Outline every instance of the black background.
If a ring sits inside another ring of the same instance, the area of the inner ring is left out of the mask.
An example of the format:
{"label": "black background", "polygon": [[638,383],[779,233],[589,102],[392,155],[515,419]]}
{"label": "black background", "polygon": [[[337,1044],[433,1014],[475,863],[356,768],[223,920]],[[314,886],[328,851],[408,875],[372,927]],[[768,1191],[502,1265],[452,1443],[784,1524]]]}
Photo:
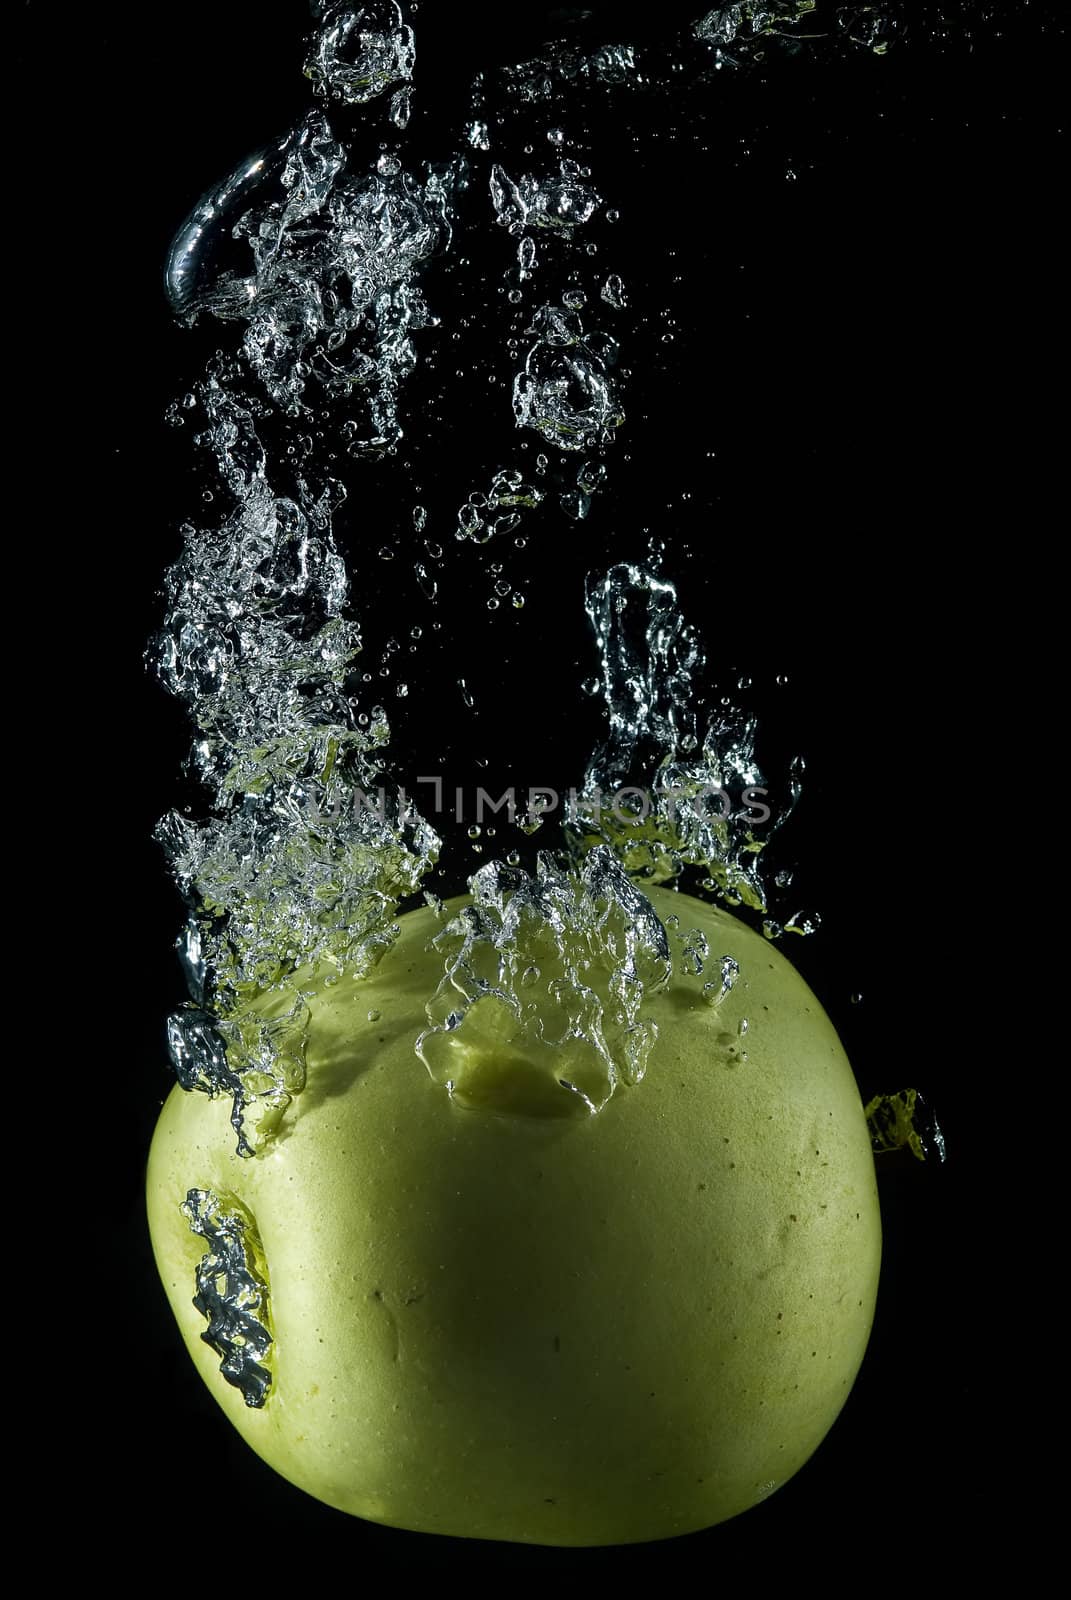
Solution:
{"label": "black background", "polygon": [[[644,553],[647,527],[665,534],[667,566],[718,670],[752,674],[771,761],[801,749],[810,769],[805,798],[779,845],[823,931],[789,950],[839,1027],[865,1093],[917,1083],[931,1095],[949,1142],[944,1169],[892,1157],[880,1170],[887,1253],[873,1345],[846,1410],[812,1462],[768,1503],[721,1529],[641,1550],[570,1552],[433,1539],[348,1520],[289,1488],[250,1453],[217,1412],[182,1350],[152,1268],[139,1192],[152,1123],[169,1086],[162,1021],[183,995],[170,949],[181,916],[150,831],[177,796],[187,736],[181,717],[144,675],[140,653],[161,612],[157,589],[198,491],[182,439],[161,420],[212,344],[172,324],[161,291],[162,262],[173,230],[207,186],[307,107],[301,4],[268,8],[226,1],[154,19],[142,6],[112,5],[68,30],[72,88],[48,97],[49,171],[80,221],[46,232],[78,315],[93,493],[86,581],[94,586],[94,687],[72,686],[100,805],[85,903],[85,947],[110,952],[113,1029],[97,1132],[108,1157],[82,1202],[93,1219],[76,1419],[61,1395],[58,1427],[78,1433],[86,1558],[113,1555],[134,1523],[166,1549],[177,1518],[187,1546],[240,1510],[287,1547],[374,1566],[681,1576],[693,1564],[846,1563],[845,1580],[891,1565],[908,1574],[985,1555],[996,1416],[989,1324],[1014,1272],[994,1245],[989,1198],[1005,1157],[990,1094],[1008,1063],[992,1019],[1008,978],[991,918],[1029,870],[1029,762],[1019,737],[1050,642],[1041,617],[1049,517],[1042,487],[1054,443],[1043,379],[1053,333],[1057,39],[1036,7],[1008,6],[1003,29],[940,50],[919,36],[879,60],[863,53],[822,65],[788,59],[729,83],[701,126],[660,102],[635,112],[639,150],[610,126],[591,129],[597,182],[623,211],[612,259],[656,327],[636,334],[628,423],[609,457],[613,484],[584,527],[545,517],[515,573],[528,592],[525,611],[482,620],[481,551],[454,556],[437,647],[412,664],[413,695],[395,718],[402,769],[423,772],[442,752],[461,782],[578,782],[597,722],[575,688],[595,667],[581,607],[583,574]],[[419,24],[415,141],[443,141],[475,55],[489,68],[538,43],[537,6],[506,24],[493,8],[424,5]],[[452,470],[477,486],[498,445],[471,442],[463,389],[405,461],[423,413],[417,387],[400,460],[368,476],[368,525],[395,517],[407,470],[430,478],[421,499],[458,504]],[[419,605],[379,563],[361,568],[366,526],[356,514],[341,524],[373,655],[391,605]],[[486,684],[474,719],[449,695],[459,676]],[[461,839],[449,840],[446,888],[477,864]],[[707,373],[705,396],[683,411],[680,398],[696,369]],[[592,8],[591,34],[640,36]],[[34,4],[28,78],[49,30]],[[677,342],[662,348],[656,322],[663,307],[676,317]],[[692,8],[661,7],[647,34]],[[492,341],[471,367],[501,359]]]}

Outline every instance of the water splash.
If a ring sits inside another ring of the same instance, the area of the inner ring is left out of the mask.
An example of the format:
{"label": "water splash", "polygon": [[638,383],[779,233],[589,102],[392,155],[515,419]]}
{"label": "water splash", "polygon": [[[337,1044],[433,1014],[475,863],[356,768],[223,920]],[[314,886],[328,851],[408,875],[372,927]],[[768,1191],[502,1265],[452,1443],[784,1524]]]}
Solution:
{"label": "water splash", "polygon": [[601,203],[599,196],[586,179],[579,164],[571,160],[562,160],[556,175],[541,177],[526,174],[514,182],[498,164],[492,167],[490,179],[491,196],[498,223],[515,235],[529,228],[568,233],[589,222]]}
{"label": "water splash", "polygon": [[[590,761],[582,787],[583,806],[574,829],[574,847],[584,851],[596,837],[612,845],[632,876],[659,884],[676,879],[687,865],[703,869],[706,884],[728,904],[763,911],[769,898],[759,859],[771,832],[785,820],[799,795],[798,770],[793,776],[787,805],[775,818],[766,802],[770,790],[756,759],[757,720],[727,702],[702,713],[697,690],[705,659],[698,635],[685,619],[674,584],[645,569],[627,563],[588,580],[586,606],[601,659],[601,683],[609,733]],[[621,797],[630,793],[635,798],[634,816]]]}
{"label": "water splash", "polygon": [[229,258],[242,253],[233,249],[233,229],[261,192],[279,180],[300,130],[290,130],[276,143],[245,160],[204,196],[174,238],[165,270],[165,289],[175,313],[192,321],[200,310],[219,306],[221,316],[238,315],[255,295],[256,285],[249,273],[240,271]]}
{"label": "water splash", "polygon": [[449,198],[461,168],[454,164],[418,175],[406,171],[396,156],[380,154],[371,170],[348,172],[348,155],[321,112],[314,111],[268,156],[245,163],[204,201],[178,233],[165,278],[174,309],[190,322],[203,315],[247,323],[241,351],[250,373],[280,410],[299,417],[311,396],[345,402],[350,414],[343,426],[350,454],[380,454],[400,439],[399,390],[417,362],[414,334],[436,325],[418,284],[418,270],[448,247],[451,231]]}
{"label": "water splash", "polygon": [[[666,931],[648,900],[632,884],[610,849],[594,848],[574,873],[547,853],[540,853],[534,876],[492,861],[469,880],[473,903],[463,908],[433,942],[444,955],[445,974],[427,1010],[430,1026],[416,1046],[432,1077],[463,1103],[501,1105],[505,1093],[505,1109],[595,1113],[605,1106],[619,1082],[640,1083],[657,1036],[657,1025],[640,1017],[643,1000],[666,984],[673,970]],[[571,1078],[562,1079],[560,1050],[567,1045]]]}
{"label": "water splash", "polygon": [[486,493],[474,492],[466,503],[459,508],[455,537],[459,540],[469,540],[478,544],[487,543],[493,538],[515,532],[520,525],[524,513],[534,509],[542,503],[545,493],[537,486],[525,480],[520,470],[513,468],[503,468],[496,473]]}
{"label": "water splash", "polygon": [[234,1199],[225,1204],[210,1191],[190,1189],[181,1208],[192,1232],[205,1239],[208,1249],[196,1268],[196,1293],[193,1304],[209,1323],[200,1338],[222,1357],[220,1370],[225,1380],[241,1392],[247,1406],[260,1409],[266,1404],[272,1381],[271,1362],[272,1339],[267,1274],[261,1243],[249,1213]]}
{"label": "water splash", "polygon": [[616,96],[678,97],[686,86],[709,84],[723,73],[761,72],[773,58],[806,57],[822,63],[842,60],[866,52],[880,57],[903,45],[923,45],[929,52],[971,48],[974,39],[991,34],[1001,23],[1005,0],[774,0],[741,0],[735,4],[715,6],[675,33],[669,20],[662,29],[647,19],[634,28],[631,20],[622,24],[621,33],[635,32],[635,42],[603,43],[592,49],[571,36],[554,39],[502,72],[507,91],[518,109],[552,105],[591,89],[606,90]]}
{"label": "water splash", "polygon": [[[738,39],[777,36],[790,29],[797,29],[801,22],[815,12],[817,0],[743,0],[743,3],[715,8],[695,24],[696,38],[721,45],[731,45]],[[870,10],[870,7],[856,7],[855,10]]]}
{"label": "water splash", "polygon": [[[316,498],[302,479],[295,499],[272,492],[253,404],[242,398],[243,367],[223,365],[196,393],[207,425],[202,435],[234,508],[216,528],[185,527],[183,554],[167,576],[168,617],[150,652],[162,682],[189,707],[198,730],[191,763],[209,792],[215,815],[199,821],[173,811],[157,831],[190,909],[186,966],[192,1005],[169,1023],[171,1050],[181,1082],[232,1097],[240,1150],[249,1153],[258,1137],[244,1120],[254,1103],[262,1136],[304,1084],[303,1047],[295,1027],[282,1048],[279,1028],[262,1029],[247,1016],[252,1002],[301,967],[326,962],[355,973],[368,971],[394,938],[393,914],[399,898],[414,891],[437,856],[438,837],[396,799],[392,815],[352,811],[351,796],[378,777],[390,728],[380,706],[360,718],[354,680],[361,635],[347,612],[348,578],[334,542],[331,515],[343,492],[331,483]],[[222,1019],[211,1025],[205,1008]]]}
{"label": "water splash", "polygon": [[[416,360],[413,335],[431,322],[417,279],[423,267],[449,244],[451,168],[414,176],[387,154],[361,173],[320,112],[311,112],[294,132],[213,190],[175,239],[166,276],[174,310],[188,322],[204,316],[246,324],[240,352],[216,358],[185,409],[202,420],[198,439],[217,481],[222,520],[183,529],[183,551],[166,578],[168,616],[149,653],[161,680],[189,708],[197,730],[191,765],[208,790],[213,815],[200,820],[175,812],[157,830],[190,911],[183,949],[192,1002],[168,1023],[172,1060],[184,1086],[229,1097],[241,1155],[259,1149],[305,1082],[305,1007],[291,995],[283,1016],[263,1017],[264,992],[284,988],[301,969],[359,976],[369,971],[397,935],[396,905],[419,888],[438,855],[438,836],[383,780],[389,725],[381,705],[363,705],[359,626],[349,610],[349,579],[334,539],[333,519],[347,492],[339,480],[324,477],[304,432],[277,443],[278,424],[307,424],[313,403],[331,406],[350,455],[380,452],[399,437],[398,395]],[[411,69],[409,31],[374,34],[369,17],[401,18],[393,6],[328,15],[318,49],[326,84],[344,96],[370,98]],[[379,810],[352,805],[377,780],[387,796]]]}
{"label": "water splash", "polygon": [[525,357],[524,368],[514,381],[514,409],[519,427],[533,430],[562,451],[586,451],[607,442],[625,419],[611,371],[618,359],[618,343],[603,333],[586,334],[579,315],[565,307],[546,305],[539,310],[528,331],[537,338]]}
{"label": "water splash", "polygon": [[323,19],[305,69],[319,95],[347,106],[362,106],[383,94],[388,88],[412,78],[416,55],[414,33],[405,23],[400,6],[393,0],[381,0],[377,3],[355,6],[340,4],[320,8]]}
{"label": "water splash", "polygon": [[[673,95],[682,81],[705,84],[716,71],[758,66],[770,49],[881,50],[908,31],[902,4],[819,6],[804,0],[715,7],[679,39],[652,44],[557,45],[474,86],[460,117],[467,149],[441,163],[407,164],[399,152],[411,115],[417,43],[399,4],[322,5],[307,70],[319,97],[361,128],[343,140],[319,108],[216,184],[179,231],[167,267],[167,292],[182,321],[210,319],[241,329],[238,349],[216,357],[174,420],[193,418],[214,478],[214,521],[182,529],[183,550],[167,578],[168,615],[150,654],[164,684],[190,708],[197,732],[190,766],[207,789],[209,816],[172,813],[159,832],[190,910],[182,951],[191,1000],[169,1023],[172,1058],[183,1086],[229,1097],[240,1152],[257,1151],[305,1083],[305,983],[365,975],[395,938],[398,902],[423,888],[440,841],[389,781],[389,722],[358,665],[363,643],[334,529],[352,460],[389,457],[403,436],[401,393],[438,321],[424,290],[431,270],[451,253],[463,191],[490,195],[486,229],[508,237],[509,372],[513,423],[553,452],[505,463],[459,504],[456,533],[462,544],[500,541],[546,501],[582,522],[607,479],[606,454],[626,420],[619,342],[594,324],[629,305],[623,274],[594,255],[617,215],[560,119],[563,96]],[[662,983],[672,947],[634,881],[668,882],[692,866],[727,903],[768,910],[760,852],[798,793],[799,770],[790,775],[789,802],[766,826],[746,792],[765,793],[753,719],[730,704],[703,711],[695,697],[704,654],[670,584],[652,571],[626,564],[588,582],[587,607],[600,652],[609,733],[583,779],[587,816],[572,831],[568,864],[544,855],[532,880],[494,861],[471,881],[474,904],[441,936],[446,975],[423,1047],[433,1076],[495,1016],[543,1048],[569,1037],[587,1062],[569,1103],[596,1110],[620,1082],[641,1079],[653,1038],[638,1014],[645,987]],[[634,783],[651,801],[638,815],[598,814],[598,795]],[[949,0],[912,25],[937,40],[964,23],[966,8]],[[429,542],[412,571],[426,599],[435,601],[442,548]],[[695,973],[710,957],[684,934],[672,959]],[[559,933],[583,945],[597,980],[571,966]],[[719,1005],[736,976],[724,966],[707,997]],[[801,931],[816,920],[799,912],[765,931]],[[378,810],[351,803],[375,784],[387,797]],[[534,118],[546,160],[520,144]],[[473,1089],[472,1073],[447,1079],[461,1096]],[[521,935],[544,952],[521,965]],[[489,607],[511,592],[501,576]]]}
{"label": "water splash", "polygon": [[763,60],[770,48],[795,56],[805,48],[811,56],[826,60],[862,50],[883,57],[896,43],[921,40],[930,50],[970,45],[973,38],[1000,23],[1002,0],[884,0],[856,0],[842,5],[829,0],[742,0],[736,4],[713,8],[695,24],[694,36],[713,50],[715,67],[739,67]]}

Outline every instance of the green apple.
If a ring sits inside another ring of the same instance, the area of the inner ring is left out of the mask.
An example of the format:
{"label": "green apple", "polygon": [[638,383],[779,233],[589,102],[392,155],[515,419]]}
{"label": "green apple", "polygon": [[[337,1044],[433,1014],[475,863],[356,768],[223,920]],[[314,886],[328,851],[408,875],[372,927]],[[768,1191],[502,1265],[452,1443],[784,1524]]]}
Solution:
{"label": "green apple", "polygon": [[[873,1314],[881,1246],[872,1152],[856,1085],[836,1033],[809,988],[777,950],[725,912],[658,888],[649,892],[658,913],[704,931],[713,957],[733,956],[741,975],[718,1005],[703,996],[704,977],[679,972],[643,1008],[660,1030],[642,1083],[621,1086],[594,1116],[507,1032],[474,1028],[475,1012],[457,1032],[457,1093],[446,1093],[414,1051],[443,963],[428,942],[440,926],[431,910],[408,914],[396,944],[368,979],[326,987],[310,1000],[308,1084],[263,1155],[239,1160],[226,1102],[175,1090],[161,1114],[147,1174],[150,1221],[158,1267],[184,1338],[205,1382],[251,1447],[289,1480],[332,1506],[374,1521],[436,1533],[567,1546],[653,1540],[705,1528],[762,1501],[808,1459],[837,1417],[863,1356]],[[190,1190],[206,1191],[242,1218],[267,1286],[267,1401],[254,1408],[223,1375],[194,1300],[205,1241],[192,1232],[182,1207]],[[568,1077],[569,1047],[557,1051],[559,1076]]]}

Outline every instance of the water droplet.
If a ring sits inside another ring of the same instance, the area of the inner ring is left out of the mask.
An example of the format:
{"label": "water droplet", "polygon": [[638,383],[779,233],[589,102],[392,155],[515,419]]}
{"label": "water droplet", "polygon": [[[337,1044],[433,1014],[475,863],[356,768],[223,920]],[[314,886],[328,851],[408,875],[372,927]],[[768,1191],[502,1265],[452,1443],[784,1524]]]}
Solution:
{"label": "water droplet", "polygon": [[614,273],[609,275],[602,287],[600,294],[601,300],[615,309],[623,309],[628,303],[624,282],[619,274]]}
{"label": "water droplet", "polygon": [[412,111],[412,89],[409,85],[397,91],[392,97],[390,112],[391,121],[400,129],[405,129],[408,125]]}

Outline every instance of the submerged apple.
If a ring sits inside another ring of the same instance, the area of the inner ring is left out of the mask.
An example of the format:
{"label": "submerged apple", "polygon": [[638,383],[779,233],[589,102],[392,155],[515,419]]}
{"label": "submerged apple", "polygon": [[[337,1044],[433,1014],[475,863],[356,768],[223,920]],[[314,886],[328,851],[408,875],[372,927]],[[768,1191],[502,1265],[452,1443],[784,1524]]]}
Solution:
{"label": "submerged apple", "polygon": [[[205,1381],[250,1446],[294,1484],[340,1510],[412,1530],[564,1546],[644,1541],[700,1529],[744,1511],[785,1482],[812,1454],[840,1410],[861,1361],[872,1319],[881,1245],[870,1142],[852,1072],[831,1025],[810,990],[778,952],[732,917],[685,896],[651,890],[657,912],[704,931],[712,954],[739,962],[740,979],[716,1006],[702,995],[702,979],[679,973],[643,1007],[660,1031],[641,1084],[621,1087],[595,1116],[505,1029],[460,1028],[454,1095],[437,1083],[414,1051],[443,962],[427,945],[439,925],[430,910],[404,917],[400,939],[368,980],[326,988],[310,1002],[309,1085],[262,1156],[239,1160],[225,1102],[175,1090],[162,1112],[148,1167],[149,1214],[157,1262],[182,1334]],[[254,1408],[222,1373],[194,1297],[205,1247],[182,1208],[192,1190],[229,1211],[263,1275],[265,1305],[250,1301],[271,1341],[263,1356],[266,1402]],[[555,1052],[558,1078],[569,1078],[569,1047]]]}

